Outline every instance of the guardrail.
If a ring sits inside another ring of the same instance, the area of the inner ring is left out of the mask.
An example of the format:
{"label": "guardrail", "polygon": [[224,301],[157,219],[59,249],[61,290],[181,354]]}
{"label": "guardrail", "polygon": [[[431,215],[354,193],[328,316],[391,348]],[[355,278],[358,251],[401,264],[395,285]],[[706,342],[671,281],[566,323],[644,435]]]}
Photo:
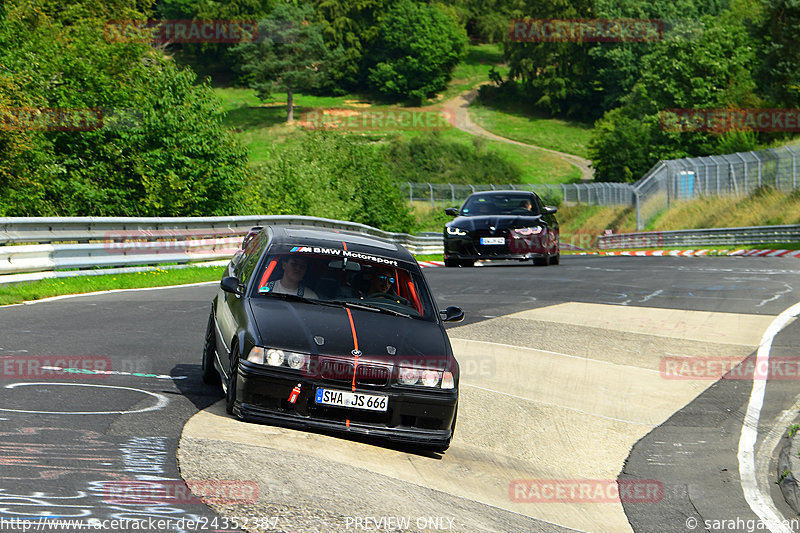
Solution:
{"label": "guardrail", "polygon": [[795,243],[800,242],[800,225],[785,225],[783,226],[769,226],[726,228],[643,232],[619,234],[602,235],[598,237],[597,244],[599,249],[630,248],[670,247],[677,246],[727,246],[750,245],[771,245],[783,243]]}
{"label": "guardrail", "polygon": [[56,277],[142,271],[154,266],[177,262],[177,267],[224,262],[236,251],[243,237],[252,226],[290,224],[346,230],[383,238],[402,245],[415,254],[437,254],[443,252],[442,235],[414,235],[387,232],[361,224],[314,217],[285,216],[260,216],[185,218],[82,217],[60,218],[0,218],[0,277],[0,284]]}

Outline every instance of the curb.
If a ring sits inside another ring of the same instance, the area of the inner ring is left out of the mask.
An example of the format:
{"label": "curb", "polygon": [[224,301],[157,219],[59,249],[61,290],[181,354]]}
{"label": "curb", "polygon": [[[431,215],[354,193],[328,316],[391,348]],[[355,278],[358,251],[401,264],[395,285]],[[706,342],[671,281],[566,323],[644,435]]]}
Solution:
{"label": "curb", "polygon": [[800,250],[764,249],[743,249],[725,250],[703,249],[688,249],[686,250],[660,250],[638,251],[630,251],[596,252],[597,255],[614,256],[677,256],[682,257],[707,256],[734,256],[757,257],[787,257],[800,258]]}
{"label": "curb", "polygon": [[[795,432],[793,436],[789,438],[788,431],[782,439],[782,443],[777,463],[777,474],[780,488],[786,502],[796,513],[800,514],[800,480],[797,479],[800,475],[800,457],[797,452],[800,448],[800,432]],[[781,478],[785,473],[785,477]]]}

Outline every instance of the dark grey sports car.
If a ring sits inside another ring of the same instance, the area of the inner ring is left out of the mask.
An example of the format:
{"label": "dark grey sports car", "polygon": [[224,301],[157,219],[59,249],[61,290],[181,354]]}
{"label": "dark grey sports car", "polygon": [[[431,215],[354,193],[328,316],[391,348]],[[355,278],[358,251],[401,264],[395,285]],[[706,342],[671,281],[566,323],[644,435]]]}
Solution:
{"label": "dark grey sports car", "polygon": [[460,209],[448,207],[444,212],[456,218],[444,226],[444,262],[447,267],[472,266],[476,260],[498,259],[531,260],[536,265],[558,264],[560,260],[559,227],[555,215],[557,207],[544,206],[540,198],[534,192],[514,191],[489,191],[475,193],[469,196]]}
{"label": "dark grey sports car", "polygon": [[455,306],[439,312],[416,260],[407,250],[389,241],[359,234],[315,228],[286,226],[253,229],[229,265],[211,306],[202,361],[204,382],[223,382],[228,412],[240,418],[282,425],[375,436],[443,452],[449,446],[455,426],[458,400],[459,369],[442,322],[462,320],[463,312]]}

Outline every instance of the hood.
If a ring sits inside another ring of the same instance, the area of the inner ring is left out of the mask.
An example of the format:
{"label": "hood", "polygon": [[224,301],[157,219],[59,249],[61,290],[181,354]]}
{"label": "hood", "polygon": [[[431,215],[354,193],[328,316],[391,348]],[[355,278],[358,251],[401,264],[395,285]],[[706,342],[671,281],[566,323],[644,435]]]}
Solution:
{"label": "hood", "polygon": [[446,225],[452,227],[457,227],[468,231],[487,230],[493,227],[497,230],[525,227],[529,227],[537,225],[547,226],[541,215],[533,216],[507,215],[488,215],[482,216],[457,217]]}
{"label": "hood", "polygon": [[356,341],[360,352],[359,360],[373,360],[377,362],[420,360],[445,362],[452,357],[444,330],[439,323],[402,317],[358,309],[350,309],[356,339],[355,340],[346,308],[267,298],[250,299],[250,304],[259,330],[261,345],[315,355],[352,357]]}

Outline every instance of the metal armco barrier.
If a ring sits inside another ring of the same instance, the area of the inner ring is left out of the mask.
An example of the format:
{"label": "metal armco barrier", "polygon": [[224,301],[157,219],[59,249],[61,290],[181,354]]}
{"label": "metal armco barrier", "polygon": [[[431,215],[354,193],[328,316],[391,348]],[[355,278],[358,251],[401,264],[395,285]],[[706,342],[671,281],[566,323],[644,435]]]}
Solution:
{"label": "metal armco barrier", "polygon": [[[346,230],[383,238],[402,245],[414,254],[437,254],[443,252],[442,235],[413,236],[408,234],[387,232],[361,224],[313,217],[295,216],[244,216],[240,217],[174,218],[92,217],[52,218],[0,218],[0,284],[89,273],[106,273],[108,270],[78,271],[74,269],[94,269],[98,267],[128,267],[146,265],[154,266],[171,263],[186,265],[228,259],[237,249],[243,237],[253,225],[301,225]],[[128,268],[124,271],[136,271]]]}
{"label": "metal armco barrier", "polygon": [[727,246],[750,245],[771,245],[783,243],[795,243],[800,242],[800,225],[786,225],[784,226],[769,226],[663,231],[657,231],[604,235],[598,237],[597,245],[599,249],[632,248],[670,247],[677,246]]}

